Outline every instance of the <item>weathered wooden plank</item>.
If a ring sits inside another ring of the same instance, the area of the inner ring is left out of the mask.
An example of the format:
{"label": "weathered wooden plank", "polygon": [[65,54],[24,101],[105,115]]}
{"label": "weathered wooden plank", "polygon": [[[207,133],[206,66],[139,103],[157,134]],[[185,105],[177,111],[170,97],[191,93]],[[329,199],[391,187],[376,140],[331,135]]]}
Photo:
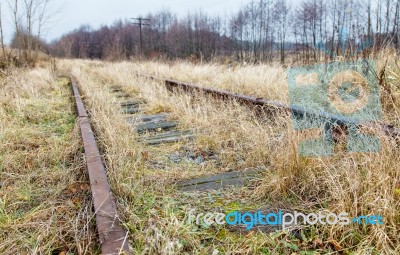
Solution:
{"label": "weathered wooden plank", "polygon": [[176,184],[180,187],[188,186],[197,185],[215,182],[220,182],[227,181],[231,179],[252,179],[254,178],[263,171],[265,171],[266,170],[256,169],[246,169],[248,170],[240,171],[228,172],[209,176],[197,178],[189,180],[179,182]]}
{"label": "weathered wooden plank", "polygon": [[144,140],[144,144],[145,143],[149,145],[156,145],[164,143],[169,143],[178,142],[187,139],[193,138],[195,136],[192,134],[185,134],[187,135],[173,136],[167,137],[155,139],[150,139]]}
{"label": "weathered wooden plank", "polygon": [[127,117],[127,122],[132,124],[144,122],[146,123],[149,122],[157,122],[166,120],[169,114],[162,113],[160,114],[149,115],[145,115],[133,116]]}
{"label": "weathered wooden plank", "polygon": [[168,121],[164,122],[154,122],[142,124],[137,126],[136,129],[138,133],[142,133],[148,131],[154,131],[159,129],[163,130],[167,130],[173,128],[177,126],[177,124],[176,122]]}
{"label": "weathered wooden plank", "polygon": [[161,139],[170,137],[179,136],[192,135],[192,132],[188,130],[183,131],[179,130],[173,130],[165,132],[155,134],[155,135],[144,136],[140,136],[140,138],[138,139],[144,140],[157,139]]}
{"label": "weathered wooden plank", "polygon": [[116,93],[124,91],[119,87],[110,87],[110,91],[113,93]]}
{"label": "weathered wooden plank", "polygon": [[134,114],[139,112],[140,111],[139,106],[134,106],[132,107],[123,108],[122,110],[122,113],[127,114]]}
{"label": "weathered wooden plank", "polygon": [[120,103],[121,108],[122,107],[126,107],[135,106],[139,105],[143,103],[143,101],[135,101],[129,100],[131,101],[128,101]]}
{"label": "weathered wooden plank", "polygon": [[229,179],[210,182],[201,183],[187,186],[183,186],[179,187],[179,190],[188,192],[195,191],[216,190],[224,189],[230,187],[240,187],[245,186],[248,182],[249,180],[245,178],[229,178]]}
{"label": "weathered wooden plank", "polygon": [[154,121],[158,121],[156,120],[160,121],[164,120],[170,115],[166,113],[161,113],[159,114],[147,115],[143,115],[139,117],[139,120],[145,122]]}
{"label": "weathered wooden plank", "polygon": [[119,93],[115,95],[117,98],[130,98],[131,96],[129,94],[122,92],[123,93]]}

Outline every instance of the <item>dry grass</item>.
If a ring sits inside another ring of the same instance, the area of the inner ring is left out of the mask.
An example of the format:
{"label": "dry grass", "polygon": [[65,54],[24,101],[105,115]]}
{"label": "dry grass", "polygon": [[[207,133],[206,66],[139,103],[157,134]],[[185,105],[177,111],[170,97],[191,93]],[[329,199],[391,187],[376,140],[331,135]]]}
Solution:
{"label": "dry grass", "polygon": [[[190,82],[201,85],[259,97],[263,97],[270,100],[275,100],[289,104],[288,89],[286,78],[286,70],[280,65],[272,65],[261,64],[253,65],[249,64],[242,66],[236,66],[216,64],[194,65],[189,62],[182,62],[163,63],[155,62],[139,62],[133,65],[124,66],[122,63],[119,68],[124,68],[127,73],[136,72]],[[383,121],[400,126],[399,110],[400,100],[399,73],[400,66],[399,65],[397,53],[389,50],[378,53],[377,57],[377,67],[379,71],[386,65],[386,76],[388,83],[381,86],[382,103],[385,108],[384,117]]]}
{"label": "dry grass", "polygon": [[[308,159],[298,156],[298,142],[305,137],[292,129],[289,116],[282,116],[272,119],[255,117],[253,112],[233,102],[219,102],[209,98],[168,93],[160,83],[136,77],[135,72],[145,72],[217,87],[242,93],[256,95],[287,102],[287,86],[282,67],[250,66],[234,69],[217,65],[193,65],[186,63],[165,64],[149,62],[137,63],[111,63],[80,61],[63,61],[59,65],[60,69],[75,75],[79,80],[104,153],[112,186],[118,200],[120,212],[124,217],[124,223],[130,232],[130,242],[136,254],[210,254],[217,250],[225,254],[316,254],[320,253],[387,254],[396,254],[400,253],[399,226],[399,175],[397,171],[400,167],[399,151],[393,142],[381,136],[382,150],[378,153],[348,153],[338,149],[333,157]],[[327,211],[339,213],[344,211],[352,216],[380,214],[384,216],[385,225],[375,226],[364,225],[303,227],[304,238],[299,240],[286,233],[278,233],[270,235],[252,232],[246,235],[232,233],[223,228],[195,228],[184,223],[186,212],[193,207],[207,211],[228,211],[234,209],[254,209],[265,206],[284,207],[308,212]],[[119,112],[117,101],[108,90],[115,85],[121,86],[133,96],[147,101],[147,112],[171,111],[173,118],[178,119],[182,128],[194,130],[197,138],[190,144],[181,143],[156,147],[144,147],[135,140],[136,134]],[[265,178],[257,182],[255,189],[241,189],[223,193],[181,194],[172,187],[174,181],[191,177],[230,170],[242,170],[249,167],[261,167],[266,169]],[[396,60],[390,58],[388,84],[391,90],[383,95],[385,118],[399,124],[397,112],[399,105],[396,98],[400,69],[396,67]],[[213,151],[219,159],[198,165],[190,162],[170,164],[169,155],[188,148],[197,153]],[[164,164],[162,169],[154,169],[154,161]],[[388,102],[388,95],[392,96]]]}
{"label": "dry grass", "polygon": [[278,65],[273,66],[264,64],[258,65],[233,66],[217,64],[194,65],[189,62],[175,62],[170,64],[154,62],[141,62],[134,65],[134,70],[130,65],[130,70],[141,73],[154,75],[160,77],[164,77],[193,83],[201,85],[214,87],[238,93],[257,96],[288,103],[288,95],[286,80],[281,78],[285,76],[285,69]]}
{"label": "dry grass", "polygon": [[85,167],[82,155],[79,130],[75,124],[75,115],[68,80],[55,78],[49,68],[37,68],[29,70],[9,70],[10,75],[0,80],[0,237],[0,254],[91,254],[96,253],[96,238],[93,226],[90,196]]}

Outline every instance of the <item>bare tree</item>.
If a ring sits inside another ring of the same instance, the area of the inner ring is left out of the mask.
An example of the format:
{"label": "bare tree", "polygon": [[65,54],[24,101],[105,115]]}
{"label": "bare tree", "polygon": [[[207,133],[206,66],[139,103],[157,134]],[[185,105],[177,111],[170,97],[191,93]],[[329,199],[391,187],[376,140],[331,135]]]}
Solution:
{"label": "bare tree", "polygon": [[2,56],[7,62],[7,58],[5,49],[4,38],[3,25],[3,21],[2,19],[3,15],[2,10],[2,6],[0,2],[0,44],[2,51]]}
{"label": "bare tree", "polygon": [[288,24],[289,11],[289,7],[287,4],[286,0],[278,0],[275,5],[275,9],[276,21],[278,22],[277,31],[277,35],[279,40],[280,60],[280,61],[283,65],[285,61],[285,47],[287,34]]}
{"label": "bare tree", "polygon": [[12,15],[12,19],[14,30],[13,46],[19,49],[19,58],[22,52],[24,60],[29,64],[34,64],[37,58],[39,47],[44,44],[42,42],[43,27],[47,21],[48,23],[50,15],[48,5],[51,0],[25,0],[21,1],[17,0],[6,0]]}
{"label": "bare tree", "polygon": [[[18,9],[19,4],[18,0],[7,0],[7,3],[11,12],[12,12],[12,20],[14,27],[14,37],[17,38],[17,44],[21,43],[19,41],[20,35],[19,37],[20,31],[20,21],[21,17],[19,15],[19,7]],[[18,47],[19,49],[19,44]]]}
{"label": "bare tree", "polygon": [[[150,26],[144,30],[146,41],[143,47],[148,57],[189,58],[195,61],[221,56],[233,57],[241,61],[267,61],[271,62],[277,59],[283,64],[288,56],[294,54],[297,60],[303,60],[303,64],[309,64],[323,60],[332,60],[335,56],[352,57],[356,58],[361,44],[373,37],[375,46],[371,51],[378,50],[384,46],[400,46],[400,36],[399,32],[400,0],[303,0],[298,4],[293,1],[281,0],[251,0],[240,8],[234,15],[221,18],[217,16],[211,16],[203,12],[192,12],[185,17],[178,19],[175,14],[165,10],[158,13],[146,15],[150,20]],[[83,32],[78,29],[61,38],[54,46],[62,56],[108,58],[111,54],[117,58],[128,58],[138,55],[139,38],[137,29],[126,21],[121,20],[110,26],[104,26],[97,30]],[[25,0],[23,1],[46,2],[50,0]],[[83,47],[88,40],[90,41],[90,47]],[[361,52],[367,58],[368,50]],[[14,15],[16,21],[19,15]]]}

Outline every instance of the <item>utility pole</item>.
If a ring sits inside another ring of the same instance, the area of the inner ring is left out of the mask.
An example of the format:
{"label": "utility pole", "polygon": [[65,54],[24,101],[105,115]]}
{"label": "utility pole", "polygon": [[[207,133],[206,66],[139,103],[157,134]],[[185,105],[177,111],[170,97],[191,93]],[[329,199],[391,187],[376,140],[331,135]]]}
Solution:
{"label": "utility pole", "polygon": [[140,35],[140,55],[143,55],[143,49],[142,32],[142,26],[150,26],[150,24],[149,23],[145,23],[142,21],[147,21],[147,22],[151,20],[149,19],[147,19],[139,17],[140,18],[130,18],[137,21],[131,24],[139,25]]}

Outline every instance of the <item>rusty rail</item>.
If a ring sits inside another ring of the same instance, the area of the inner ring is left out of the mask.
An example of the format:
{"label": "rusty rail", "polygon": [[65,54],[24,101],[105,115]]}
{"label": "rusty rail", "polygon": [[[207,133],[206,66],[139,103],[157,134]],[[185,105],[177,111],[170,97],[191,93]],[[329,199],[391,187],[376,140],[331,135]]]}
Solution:
{"label": "rusty rail", "polygon": [[100,153],[96,143],[93,131],[91,127],[89,119],[80,95],[76,81],[71,76],[71,85],[75,99],[81,133],[85,152],[86,163],[89,176],[95,214],[96,216],[96,224],[101,246],[101,254],[107,255],[116,254],[130,254],[127,238],[127,233],[121,225],[120,226],[114,198],[112,194],[105,169],[101,159]]}
{"label": "rusty rail", "polygon": [[360,124],[361,122],[355,119],[331,114],[326,112],[310,110],[300,106],[290,105],[290,106],[280,102],[267,100],[263,98],[255,97],[207,87],[205,87],[189,83],[170,79],[163,78],[137,73],[137,76],[144,77],[153,80],[157,80],[163,82],[168,89],[180,89],[189,92],[198,92],[211,95],[217,98],[226,99],[233,99],[240,103],[251,106],[255,106],[269,112],[280,111],[291,113],[292,115],[303,118],[307,116],[309,117],[322,118],[324,119],[333,126],[340,127],[340,129],[335,129],[333,130],[346,132],[346,126],[350,124],[362,128],[379,128],[384,135],[395,138],[398,142],[400,139],[400,129],[396,128],[392,125],[375,122],[364,123]]}

